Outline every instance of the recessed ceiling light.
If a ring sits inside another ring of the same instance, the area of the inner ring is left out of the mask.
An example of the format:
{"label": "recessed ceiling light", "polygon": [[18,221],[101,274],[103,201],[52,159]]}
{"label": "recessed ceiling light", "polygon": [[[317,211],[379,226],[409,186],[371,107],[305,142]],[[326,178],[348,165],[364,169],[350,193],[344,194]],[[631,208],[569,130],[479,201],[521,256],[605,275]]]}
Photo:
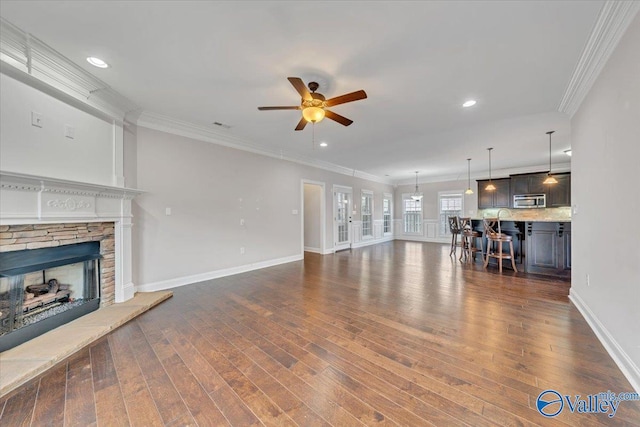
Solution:
{"label": "recessed ceiling light", "polygon": [[95,57],[88,57],[87,60],[90,64],[99,68],[108,68],[109,66],[106,62],[99,58]]}
{"label": "recessed ceiling light", "polygon": [[321,142],[319,145],[322,147],[326,147],[329,145],[325,142]]}
{"label": "recessed ceiling light", "polygon": [[570,149],[566,150],[565,149],[564,153],[569,156],[573,155],[572,154],[572,150]]}
{"label": "recessed ceiling light", "polygon": [[461,105],[464,107],[470,107],[475,105],[476,103],[476,101],[474,100],[468,100]]}

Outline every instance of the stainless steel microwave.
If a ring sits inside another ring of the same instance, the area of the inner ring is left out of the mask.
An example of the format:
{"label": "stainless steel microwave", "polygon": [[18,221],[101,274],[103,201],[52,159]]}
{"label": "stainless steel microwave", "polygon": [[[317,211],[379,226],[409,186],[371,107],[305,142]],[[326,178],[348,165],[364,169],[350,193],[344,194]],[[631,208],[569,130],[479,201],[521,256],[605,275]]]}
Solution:
{"label": "stainless steel microwave", "polygon": [[513,208],[546,208],[546,194],[525,194],[523,195],[513,195]]}

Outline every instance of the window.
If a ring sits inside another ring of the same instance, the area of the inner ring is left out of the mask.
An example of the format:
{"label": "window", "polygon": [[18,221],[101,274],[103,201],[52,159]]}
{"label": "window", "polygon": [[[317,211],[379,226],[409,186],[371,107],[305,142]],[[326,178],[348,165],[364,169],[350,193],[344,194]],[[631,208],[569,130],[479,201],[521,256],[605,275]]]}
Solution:
{"label": "window", "polygon": [[361,213],[362,225],[362,237],[373,237],[372,219],[373,205],[373,193],[369,191],[362,191]]}
{"label": "window", "polygon": [[392,198],[391,194],[384,193],[383,198],[383,234],[387,235],[388,234],[392,233],[392,225],[391,221],[392,209]]}
{"label": "window", "polygon": [[451,192],[439,193],[439,209],[440,237],[450,236],[450,233],[448,221],[448,216],[461,216],[463,212],[463,196],[462,191],[453,193]]}
{"label": "window", "polygon": [[403,194],[403,213],[404,233],[411,234],[422,234],[422,200],[414,200],[411,198],[411,194]]}

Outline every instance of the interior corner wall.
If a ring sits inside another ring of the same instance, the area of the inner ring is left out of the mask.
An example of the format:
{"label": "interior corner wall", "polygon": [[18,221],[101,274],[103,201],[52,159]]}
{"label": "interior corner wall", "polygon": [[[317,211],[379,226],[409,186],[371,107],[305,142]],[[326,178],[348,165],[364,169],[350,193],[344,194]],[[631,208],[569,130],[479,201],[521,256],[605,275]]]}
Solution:
{"label": "interior corner wall", "polygon": [[[120,128],[110,122],[80,110],[37,89],[4,74],[0,74],[0,124],[0,171],[13,172],[104,185],[114,186],[118,184],[116,173],[120,166],[114,163],[117,159],[114,133]],[[40,113],[42,127],[32,125],[32,112]],[[74,132],[73,140],[65,136],[65,126],[73,127]]]}
{"label": "interior corner wall", "polygon": [[637,14],[572,120],[572,201],[573,207],[572,230],[572,278],[571,297],[634,387],[640,392],[640,251],[637,215],[640,210],[640,192],[638,188],[638,166],[640,162],[640,53],[640,14]]}
{"label": "interior corner wall", "polygon": [[280,260],[302,259],[302,180],[325,183],[325,248],[333,248],[332,185],[351,186],[358,206],[362,188],[374,192],[374,220],[382,220],[382,194],[392,192],[392,186],[323,170],[280,159],[265,156],[138,126],[134,129],[127,127],[130,131],[125,132],[125,181],[135,182],[144,193],[133,200],[134,279],[138,290],[152,290],[172,287],[269,265]]}

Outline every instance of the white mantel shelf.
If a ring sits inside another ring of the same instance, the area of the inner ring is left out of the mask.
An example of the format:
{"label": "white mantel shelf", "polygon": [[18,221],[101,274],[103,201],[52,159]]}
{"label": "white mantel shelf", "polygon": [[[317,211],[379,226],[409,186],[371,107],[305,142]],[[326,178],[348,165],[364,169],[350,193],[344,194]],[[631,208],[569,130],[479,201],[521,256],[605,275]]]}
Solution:
{"label": "white mantel shelf", "polygon": [[105,197],[111,197],[131,199],[145,191],[137,189],[111,186],[46,177],[32,175],[13,172],[0,171],[0,186],[3,188],[9,188],[22,185],[24,188],[17,187],[16,189],[21,189],[35,191],[48,191],[67,192],[70,194],[80,194],[82,193]]}
{"label": "white mantel shelf", "polygon": [[122,302],[132,298],[135,292],[135,285],[132,281],[132,221],[131,206],[133,198],[145,192],[141,190],[82,182],[10,172],[0,171],[0,226],[36,224],[94,222],[113,222],[115,235],[115,303]]}

